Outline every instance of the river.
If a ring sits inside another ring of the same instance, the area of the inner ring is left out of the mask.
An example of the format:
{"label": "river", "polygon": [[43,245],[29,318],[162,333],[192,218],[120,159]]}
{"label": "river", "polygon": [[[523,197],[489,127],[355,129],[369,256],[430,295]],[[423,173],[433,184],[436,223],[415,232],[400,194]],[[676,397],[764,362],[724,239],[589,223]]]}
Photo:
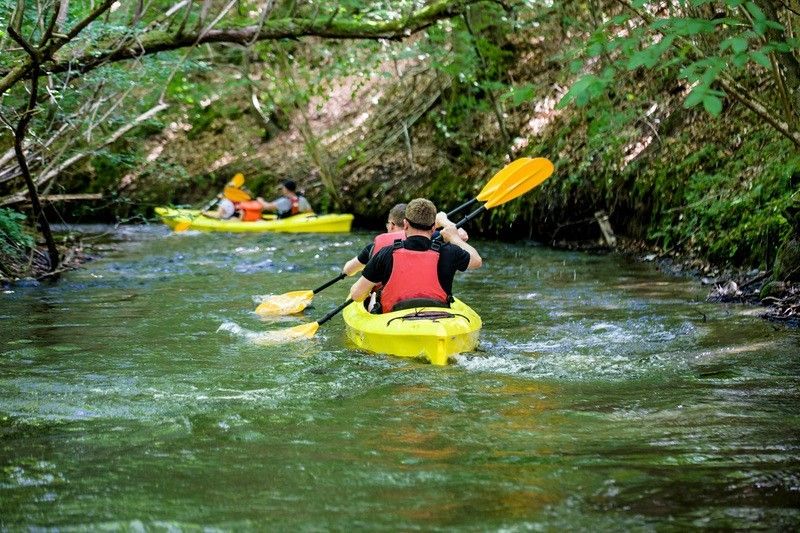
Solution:
{"label": "river", "polygon": [[346,298],[350,279],[321,292],[303,316],[264,321],[252,312],[260,295],[313,288],[330,278],[369,239],[369,235],[277,235],[171,234],[157,225],[115,229],[102,257],[52,285],[16,286],[0,296],[0,529],[51,528],[149,530],[356,530],[495,531],[564,530],[793,529],[800,527],[800,334],[758,319],[755,308],[704,303],[706,291],[694,281],[662,275],[652,266],[624,258],[555,251],[529,243],[473,242],[485,258],[485,268],[456,277],[455,293],[481,313],[484,322],[479,349],[445,368],[361,352],[346,343],[341,316],[323,325],[313,340],[269,347],[252,343],[248,333],[283,328],[319,318]]}

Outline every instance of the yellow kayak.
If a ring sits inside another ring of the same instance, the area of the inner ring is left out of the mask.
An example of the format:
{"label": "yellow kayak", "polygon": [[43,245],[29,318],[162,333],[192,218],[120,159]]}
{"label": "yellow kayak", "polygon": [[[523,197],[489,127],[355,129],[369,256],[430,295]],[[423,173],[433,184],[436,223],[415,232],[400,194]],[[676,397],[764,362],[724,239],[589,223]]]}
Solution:
{"label": "yellow kayak", "polygon": [[163,207],[156,207],[155,211],[165,224],[173,229],[180,223],[189,223],[188,229],[192,230],[218,232],[275,232],[304,233],[308,232],[319,233],[346,233],[350,231],[353,218],[353,214],[339,214],[317,215],[310,213],[304,213],[285,218],[279,219],[273,215],[265,215],[263,219],[258,221],[241,221],[237,219],[221,220],[201,215],[199,210],[179,209]]}
{"label": "yellow kayak", "polygon": [[377,315],[369,313],[360,302],[353,303],[344,309],[343,316],[346,325],[347,337],[359,348],[373,352],[413,358],[421,357],[436,365],[446,365],[451,355],[472,351],[476,348],[482,323],[480,316],[471,308],[456,298],[450,308],[423,307],[398,311]]}

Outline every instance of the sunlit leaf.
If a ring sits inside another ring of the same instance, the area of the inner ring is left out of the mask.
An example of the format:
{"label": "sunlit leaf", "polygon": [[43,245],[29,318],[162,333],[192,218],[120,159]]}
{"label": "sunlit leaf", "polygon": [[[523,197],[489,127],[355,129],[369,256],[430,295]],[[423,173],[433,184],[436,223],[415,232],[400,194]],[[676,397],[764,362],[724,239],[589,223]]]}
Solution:
{"label": "sunlit leaf", "polygon": [[713,115],[713,116],[717,116],[721,113],[723,104],[721,99],[714,95],[710,94],[706,94],[703,98],[703,105],[706,111]]}

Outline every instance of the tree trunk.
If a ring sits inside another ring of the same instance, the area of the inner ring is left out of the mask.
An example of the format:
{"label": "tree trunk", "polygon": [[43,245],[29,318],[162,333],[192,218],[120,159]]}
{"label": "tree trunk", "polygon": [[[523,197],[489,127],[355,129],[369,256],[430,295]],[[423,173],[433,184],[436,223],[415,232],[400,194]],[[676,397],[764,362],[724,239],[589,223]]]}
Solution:
{"label": "tree trunk", "polygon": [[30,54],[32,63],[30,95],[26,108],[22,114],[14,134],[14,147],[21,172],[28,188],[32,206],[35,224],[39,226],[40,231],[45,240],[49,257],[49,273],[54,271],[59,267],[60,258],[48,221],[40,203],[36,187],[31,176],[24,151],[24,141],[30,121],[37,105],[37,97],[40,72],[40,56],[13,28],[9,27],[9,34]]}

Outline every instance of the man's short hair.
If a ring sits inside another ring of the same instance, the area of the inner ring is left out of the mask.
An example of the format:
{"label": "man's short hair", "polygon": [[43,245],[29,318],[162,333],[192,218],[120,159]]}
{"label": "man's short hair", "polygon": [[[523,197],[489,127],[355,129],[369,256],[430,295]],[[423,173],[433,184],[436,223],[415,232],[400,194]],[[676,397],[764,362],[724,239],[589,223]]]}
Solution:
{"label": "man's short hair", "polygon": [[405,211],[405,218],[409,223],[413,227],[420,230],[428,230],[432,229],[435,223],[436,213],[436,206],[429,200],[421,198],[417,198],[409,202]]}
{"label": "man's short hair", "polygon": [[292,192],[296,192],[296,184],[293,180],[287,179],[282,181],[281,180],[281,185],[285,187],[287,189]]}
{"label": "man's short hair", "polygon": [[400,203],[392,207],[388,215],[388,222],[391,222],[398,226],[402,226],[403,220],[405,217],[405,213],[407,204],[403,203]]}

